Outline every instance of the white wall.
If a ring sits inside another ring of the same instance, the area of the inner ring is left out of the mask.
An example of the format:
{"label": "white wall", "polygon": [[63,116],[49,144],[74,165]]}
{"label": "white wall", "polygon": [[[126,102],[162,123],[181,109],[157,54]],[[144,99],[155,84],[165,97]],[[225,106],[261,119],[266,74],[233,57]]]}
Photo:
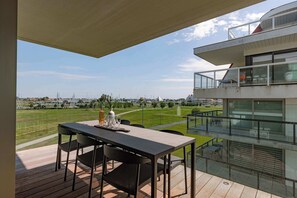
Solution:
{"label": "white wall", "polygon": [[17,0],[0,0],[0,94],[1,92],[0,99],[0,138],[0,197],[7,198],[11,198],[15,197],[15,139],[16,117],[16,57],[17,15]]}

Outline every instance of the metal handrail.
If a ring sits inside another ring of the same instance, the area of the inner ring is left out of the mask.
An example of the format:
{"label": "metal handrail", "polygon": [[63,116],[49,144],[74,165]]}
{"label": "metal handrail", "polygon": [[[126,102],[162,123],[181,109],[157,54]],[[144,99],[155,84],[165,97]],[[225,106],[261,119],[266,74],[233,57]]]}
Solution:
{"label": "metal handrail", "polygon": [[[255,68],[262,67],[272,66],[288,64],[293,63],[297,63],[296,61],[287,61],[285,62],[273,63],[267,64],[263,64],[247,66],[240,66],[232,68],[228,68],[215,70],[210,70],[206,71],[196,72],[193,74],[197,74],[201,75],[203,73],[217,72],[222,71],[229,71],[241,69]],[[204,76],[210,78],[211,78],[211,77],[203,75]]]}
{"label": "metal handrail", "polygon": [[[237,81],[233,84],[237,84],[238,87],[240,87],[243,82],[245,84],[242,85],[248,85],[252,86],[252,84],[245,83],[240,80],[240,73],[241,71],[246,69],[261,68],[266,68],[266,72],[262,73],[266,75],[265,82],[260,83],[269,86],[275,83],[271,83],[270,77],[271,77],[270,71],[271,67],[276,66],[281,66],[285,65],[286,66],[289,64],[297,64],[297,62],[295,61],[286,61],[288,62],[283,62],[266,64],[256,65],[246,66],[242,66],[233,68],[229,68],[214,70],[205,71],[199,72],[195,72],[194,75],[194,88],[205,88],[203,89],[217,88],[218,86],[218,82],[223,79],[218,79],[216,78],[217,74],[217,72],[220,72],[225,71],[226,73],[230,71],[236,71],[237,75],[236,79]],[[212,83],[211,81],[212,86],[208,86],[208,82],[204,87],[202,81],[203,78],[208,78],[205,80],[212,80]],[[197,76],[201,78],[200,81],[200,86],[198,85],[197,87],[196,82]],[[289,82],[285,81],[285,77],[283,82],[281,83],[290,84],[290,80]],[[205,74],[206,73],[212,73],[212,77],[203,74]],[[292,82],[295,83],[297,82]]]}
{"label": "metal handrail", "polygon": [[[228,125],[227,130],[229,127],[229,131],[228,133],[231,137],[233,135],[240,136],[238,133],[234,132],[232,132],[232,128],[231,121],[234,120],[239,120],[256,122],[257,124],[257,128],[256,135],[258,136],[247,136],[250,138],[254,138],[260,140],[260,139],[264,140],[268,140],[281,142],[288,143],[295,145],[296,145],[296,128],[297,122],[282,121],[272,120],[249,119],[247,118],[236,118],[224,116],[213,116],[195,115],[193,116],[188,116],[187,119],[187,129],[189,130],[194,129],[196,128],[191,128],[189,123],[191,117],[195,119],[195,127],[197,127],[196,122],[197,124],[197,118],[207,118],[204,131],[207,133],[209,133],[209,122],[208,118],[215,118],[216,120],[221,119],[221,120],[225,119],[229,122],[229,126]],[[261,137],[261,135],[263,132],[260,128],[260,124],[264,122],[267,123],[267,122],[271,123],[275,123],[292,125],[293,130],[292,131],[292,140],[288,141],[284,140],[269,138],[270,137],[266,138]],[[221,132],[214,132],[216,133],[220,133]],[[226,134],[226,133],[222,132],[221,133]]]}
{"label": "metal handrail", "polygon": [[202,116],[204,115],[199,116],[199,114],[195,115],[188,115],[188,117],[196,117],[194,118],[201,117],[216,118],[227,119],[238,120],[253,121],[258,122],[256,121],[265,122],[277,123],[288,124],[296,124],[297,126],[297,122],[283,121],[273,120],[257,119],[243,118],[239,118],[224,116]]}

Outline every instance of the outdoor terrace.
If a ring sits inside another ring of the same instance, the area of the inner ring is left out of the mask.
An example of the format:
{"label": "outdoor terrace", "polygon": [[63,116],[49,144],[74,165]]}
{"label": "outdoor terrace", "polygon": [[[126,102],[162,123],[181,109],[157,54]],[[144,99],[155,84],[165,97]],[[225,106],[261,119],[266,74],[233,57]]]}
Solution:
{"label": "outdoor terrace", "polygon": [[[63,181],[64,166],[56,172],[54,171],[56,154],[56,145],[52,145],[28,150],[16,152],[16,197],[72,197],[88,197],[88,188],[89,176],[88,172],[83,171],[84,167],[79,165],[77,182],[75,191],[71,191],[72,178],[72,174],[69,173],[66,182]],[[196,197],[223,197],[234,198],[239,197],[276,198],[277,196],[249,187],[215,176],[198,171],[196,173]],[[189,194],[184,195],[183,168],[184,167],[180,166],[172,170],[171,191],[173,197],[189,197]],[[117,190],[107,184],[104,188],[105,196],[103,197],[127,197],[127,194]],[[92,197],[99,197],[99,184],[101,168],[98,167],[93,182],[93,188]],[[141,189],[142,192],[140,197],[149,197],[150,190],[150,186],[148,185]],[[162,176],[161,180],[158,184],[158,197],[162,197]],[[74,164],[70,162],[69,170],[73,172]],[[74,156],[74,152],[72,152],[70,158],[73,162]],[[64,155],[61,159],[65,159]],[[190,181],[189,176],[187,181]]]}

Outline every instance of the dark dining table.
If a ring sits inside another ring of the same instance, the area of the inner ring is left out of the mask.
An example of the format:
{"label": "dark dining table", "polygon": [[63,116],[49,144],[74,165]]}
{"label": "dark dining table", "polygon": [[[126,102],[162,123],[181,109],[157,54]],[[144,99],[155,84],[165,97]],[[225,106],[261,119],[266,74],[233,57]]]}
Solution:
{"label": "dark dining table", "polygon": [[79,133],[87,135],[101,141],[105,143],[114,145],[149,158],[151,161],[152,168],[151,183],[151,197],[157,197],[157,163],[158,159],[171,153],[185,146],[190,145],[191,147],[191,186],[190,197],[194,198],[195,196],[195,152],[195,144],[196,140],[193,138],[185,136],[181,136],[167,133],[162,133],[158,131],[151,129],[141,128],[125,125],[119,126],[130,131],[128,132],[121,132],[119,131],[115,132],[105,129],[94,127],[94,125],[98,124],[98,121],[87,121],[89,122],[77,123],[67,123],[59,124],[58,128],[59,127],[66,128],[76,133]]}

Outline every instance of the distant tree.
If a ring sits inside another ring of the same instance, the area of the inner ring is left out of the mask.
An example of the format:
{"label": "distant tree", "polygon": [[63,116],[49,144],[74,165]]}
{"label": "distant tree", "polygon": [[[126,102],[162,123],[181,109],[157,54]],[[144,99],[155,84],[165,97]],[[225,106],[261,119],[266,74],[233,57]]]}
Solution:
{"label": "distant tree", "polygon": [[183,100],[181,103],[181,106],[186,106],[186,104]]}
{"label": "distant tree", "polygon": [[63,102],[61,105],[61,108],[64,108],[65,104]]}
{"label": "distant tree", "polygon": [[158,104],[157,102],[152,102],[153,109],[154,108],[156,108]]}
{"label": "distant tree", "polygon": [[166,105],[166,103],[162,101],[161,103],[160,101],[160,107],[163,109]]}
{"label": "distant tree", "polygon": [[140,107],[143,107],[145,103],[145,99],[142,97],[140,97],[140,99],[138,101],[140,105]]}
{"label": "distant tree", "polygon": [[30,102],[29,105],[30,108],[33,108],[34,105],[33,102]]}
{"label": "distant tree", "polygon": [[84,106],[84,108],[87,108],[88,106],[87,102]]}
{"label": "distant tree", "polygon": [[174,105],[175,104],[171,101],[167,104],[169,108],[172,108]]}
{"label": "distant tree", "polygon": [[54,104],[54,108],[57,108],[57,104]]}
{"label": "distant tree", "polygon": [[79,98],[78,103],[83,103],[83,101],[84,100],[80,99]]}

